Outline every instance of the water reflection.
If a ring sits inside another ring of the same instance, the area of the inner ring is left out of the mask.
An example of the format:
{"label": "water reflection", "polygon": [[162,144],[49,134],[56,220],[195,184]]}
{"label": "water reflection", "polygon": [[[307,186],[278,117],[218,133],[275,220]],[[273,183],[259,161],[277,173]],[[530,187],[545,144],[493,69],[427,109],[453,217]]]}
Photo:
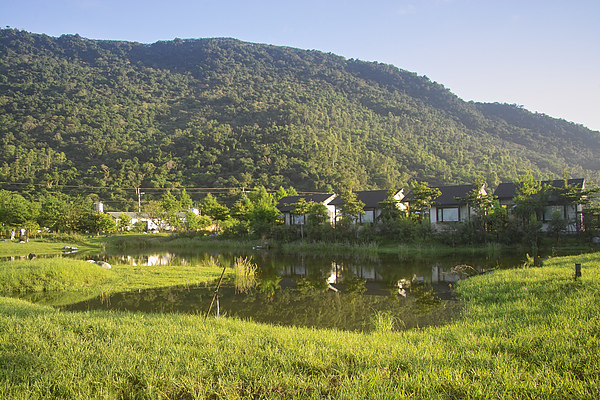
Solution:
{"label": "water reflection", "polygon": [[172,265],[174,262],[178,265],[189,265],[187,258],[181,258],[172,253],[164,253],[162,254],[138,255],[139,256],[123,255],[114,257],[114,259],[118,260],[120,264],[125,264],[133,266],[165,266]]}
{"label": "water reflection", "polygon": [[[105,261],[113,265],[150,266],[168,268],[173,265],[203,265],[207,264],[234,267],[236,277],[220,289],[216,308],[220,316],[232,316],[268,324],[302,326],[318,328],[370,331],[374,329],[374,315],[391,315],[395,330],[408,329],[446,323],[460,315],[460,304],[453,296],[453,285],[464,277],[501,266],[500,260],[492,258],[446,258],[439,260],[393,256],[387,257],[330,257],[281,255],[263,251],[251,253],[175,253],[127,254],[115,256],[100,255],[88,258]],[[105,309],[157,313],[192,313],[204,315],[209,308],[215,289],[215,283],[204,286],[163,288],[105,295],[61,306],[65,310],[84,310]],[[238,271],[235,266],[242,261],[247,265]],[[33,301],[44,301],[37,295]]]}
{"label": "water reflection", "polygon": [[[218,306],[220,316],[230,316],[267,324],[359,331],[370,331],[374,329],[373,316],[378,312],[386,312],[395,317],[395,330],[408,329],[446,323],[460,314],[460,304],[455,301],[444,301],[430,288],[420,286],[412,291],[406,298],[391,294],[372,284],[363,281],[363,293],[345,290],[341,284],[337,291],[328,290],[320,281],[316,282],[303,277],[292,278],[279,276],[274,280],[262,280],[255,290],[244,293],[237,292],[233,284],[224,285],[219,289]],[[78,311],[99,309],[157,313],[188,313],[204,315],[210,305],[215,287],[205,286],[203,287],[181,287],[145,290],[102,296],[82,302],[61,307],[64,310]]]}

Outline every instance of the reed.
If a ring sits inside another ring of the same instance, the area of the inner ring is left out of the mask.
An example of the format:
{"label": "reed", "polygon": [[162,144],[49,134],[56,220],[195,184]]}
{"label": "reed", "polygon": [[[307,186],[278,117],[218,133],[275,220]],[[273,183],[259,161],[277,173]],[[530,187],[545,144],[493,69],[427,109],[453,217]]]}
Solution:
{"label": "reed", "polygon": [[378,245],[374,242],[363,244],[348,242],[317,242],[300,241],[296,242],[286,243],[275,246],[277,249],[285,253],[292,254],[310,254],[333,255],[355,255],[376,256],[378,253]]}
{"label": "reed", "polygon": [[233,277],[236,290],[237,294],[242,292],[246,293],[256,286],[257,282],[256,276],[257,266],[253,264],[246,258],[239,257],[235,259],[233,267]]}
{"label": "reed", "polygon": [[379,311],[374,314],[372,319],[372,323],[374,327],[373,333],[377,334],[386,333],[394,330],[398,318],[396,318],[391,312]]}

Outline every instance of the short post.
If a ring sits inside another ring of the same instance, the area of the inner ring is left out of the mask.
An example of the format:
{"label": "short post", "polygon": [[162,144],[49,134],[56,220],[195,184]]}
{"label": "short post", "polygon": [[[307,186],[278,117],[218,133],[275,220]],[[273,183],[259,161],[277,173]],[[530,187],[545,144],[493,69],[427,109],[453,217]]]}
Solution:
{"label": "short post", "polygon": [[576,278],[581,277],[581,265],[580,263],[576,263],[575,266],[575,279],[578,279]]}

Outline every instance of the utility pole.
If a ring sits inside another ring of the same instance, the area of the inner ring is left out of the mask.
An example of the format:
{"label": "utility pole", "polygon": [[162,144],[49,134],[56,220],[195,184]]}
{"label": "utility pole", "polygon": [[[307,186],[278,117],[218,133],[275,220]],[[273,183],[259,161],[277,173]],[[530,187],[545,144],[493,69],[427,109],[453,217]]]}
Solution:
{"label": "utility pole", "polygon": [[138,197],[138,213],[141,213],[141,195],[146,193],[140,192],[140,187],[136,188],[136,192]]}

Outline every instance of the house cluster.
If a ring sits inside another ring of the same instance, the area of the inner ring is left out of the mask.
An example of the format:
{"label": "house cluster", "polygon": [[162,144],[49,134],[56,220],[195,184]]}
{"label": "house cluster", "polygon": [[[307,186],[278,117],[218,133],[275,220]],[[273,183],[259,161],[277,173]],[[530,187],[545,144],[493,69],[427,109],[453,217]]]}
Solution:
{"label": "house cluster", "polygon": [[[441,193],[438,197],[432,200],[430,209],[425,211],[429,221],[436,230],[440,231],[457,223],[469,221],[474,217],[474,210],[469,204],[460,200],[465,198],[476,189],[482,196],[488,194],[488,189],[484,185],[477,188],[471,185],[436,186]],[[277,206],[283,216],[286,225],[297,225],[306,223],[306,215],[294,215],[294,206],[302,197],[307,202],[321,203],[327,208],[329,222],[335,224],[342,216],[342,207],[344,203],[344,198],[335,194],[312,194],[301,196],[290,196],[280,199]],[[581,225],[583,208],[581,204],[566,204],[559,202],[557,198],[551,197],[541,218],[543,223],[542,230],[547,229],[549,221],[558,213],[564,221],[568,221],[567,230],[573,232],[577,231]],[[356,219],[355,223],[361,224],[377,222],[383,211],[381,204],[388,199],[388,190],[355,191],[357,201],[364,202],[363,214]],[[513,200],[518,193],[518,186],[513,183],[500,183],[493,194],[501,206],[510,208],[515,204]],[[407,210],[411,203],[412,198],[411,193],[405,194],[403,189],[395,192],[396,205],[399,210]],[[581,190],[585,189],[584,179],[568,179],[567,184]],[[565,180],[554,180],[552,181],[542,181],[541,185],[548,185],[555,188],[564,188]]]}

